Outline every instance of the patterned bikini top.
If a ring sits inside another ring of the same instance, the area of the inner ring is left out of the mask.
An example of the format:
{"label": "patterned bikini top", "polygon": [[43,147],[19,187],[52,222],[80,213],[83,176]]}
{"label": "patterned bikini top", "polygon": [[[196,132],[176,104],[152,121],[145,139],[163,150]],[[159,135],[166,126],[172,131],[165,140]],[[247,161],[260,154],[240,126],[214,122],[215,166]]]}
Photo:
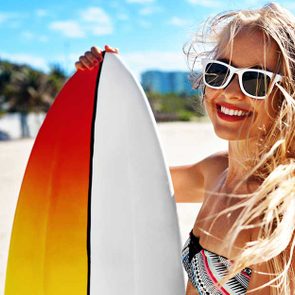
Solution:
{"label": "patterned bikini top", "polygon": [[193,231],[191,231],[189,239],[186,242],[182,251],[182,261],[185,269],[192,284],[198,291],[200,295],[222,295],[226,294],[233,295],[245,295],[248,287],[251,275],[251,268],[246,268],[244,269],[234,277],[227,281],[221,288],[214,284],[221,280],[227,273],[231,264],[230,260],[207,250],[201,247],[199,243],[199,238],[193,235]]}

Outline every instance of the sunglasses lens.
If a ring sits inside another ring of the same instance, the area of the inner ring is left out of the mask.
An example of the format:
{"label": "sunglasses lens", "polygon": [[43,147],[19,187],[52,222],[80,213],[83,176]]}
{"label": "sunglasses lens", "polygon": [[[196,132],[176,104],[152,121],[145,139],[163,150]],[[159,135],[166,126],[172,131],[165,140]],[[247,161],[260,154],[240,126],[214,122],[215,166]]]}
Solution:
{"label": "sunglasses lens", "polygon": [[229,68],[224,65],[212,62],[207,64],[204,72],[204,76],[205,82],[209,85],[213,87],[221,87],[226,81],[229,75]]}
{"label": "sunglasses lens", "polygon": [[260,97],[264,97],[267,93],[268,88],[270,84],[270,77],[262,73],[257,72],[253,71],[248,71],[243,74],[242,80],[243,82],[243,86],[246,92],[253,96]]}

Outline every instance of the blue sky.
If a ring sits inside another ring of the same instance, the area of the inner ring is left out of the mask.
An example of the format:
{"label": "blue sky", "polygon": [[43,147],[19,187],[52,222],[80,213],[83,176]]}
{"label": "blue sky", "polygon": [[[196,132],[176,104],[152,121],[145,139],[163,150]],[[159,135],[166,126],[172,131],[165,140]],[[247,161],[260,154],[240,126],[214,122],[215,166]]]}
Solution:
{"label": "blue sky", "polygon": [[[139,73],[147,69],[180,70],[186,70],[186,65],[182,50],[183,44],[190,39],[193,33],[208,16],[229,9],[252,8],[260,7],[269,1],[251,0],[242,1],[214,0],[89,0],[72,1],[68,0],[30,0],[26,1],[16,0],[2,1],[0,8],[0,58],[16,62],[25,62],[36,68],[47,70],[50,64],[58,63],[69,73],[74,72],[74,63],[82,53],[89,49],[93,44],[102,47],[105,43],[119,48],[124,59],[138,78]],[[295,12],[295,2],[289,1],[276,1],[293,12]]]}

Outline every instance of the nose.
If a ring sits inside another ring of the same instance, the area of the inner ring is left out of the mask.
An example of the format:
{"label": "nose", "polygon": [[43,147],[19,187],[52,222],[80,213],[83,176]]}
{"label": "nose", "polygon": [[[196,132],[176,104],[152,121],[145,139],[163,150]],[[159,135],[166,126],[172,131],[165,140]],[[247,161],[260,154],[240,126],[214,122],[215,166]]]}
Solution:
{"label": "nose", "polygon": [[243,99],[245,96],[240,87],[239,82],[238,75],[236,74],[234,74],[229,83],[224,89],[223,92],[224,92],[224,96],[229,99]]}

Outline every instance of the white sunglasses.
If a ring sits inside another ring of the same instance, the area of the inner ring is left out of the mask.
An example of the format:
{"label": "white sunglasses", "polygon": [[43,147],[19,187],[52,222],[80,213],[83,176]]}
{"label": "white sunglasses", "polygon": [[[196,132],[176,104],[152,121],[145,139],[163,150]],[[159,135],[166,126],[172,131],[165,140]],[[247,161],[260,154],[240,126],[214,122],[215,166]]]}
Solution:
{"label": "white sunglasses", "polygon": [[268,71],[260,69],[250,68],[237,68],[230,65],[224,62],[218,61],[219,60],[202,59],[203,75],[203,80],[205,85],[211,88],[216,89],[221,89],[225,88],[229,84],[232,79],[233,75],[236,73],[238,76],[240,88],[245,95],[254,99],[265,99],[268,93],[270,93],[274,85],[275,85],[284,78],[281,75]]}

